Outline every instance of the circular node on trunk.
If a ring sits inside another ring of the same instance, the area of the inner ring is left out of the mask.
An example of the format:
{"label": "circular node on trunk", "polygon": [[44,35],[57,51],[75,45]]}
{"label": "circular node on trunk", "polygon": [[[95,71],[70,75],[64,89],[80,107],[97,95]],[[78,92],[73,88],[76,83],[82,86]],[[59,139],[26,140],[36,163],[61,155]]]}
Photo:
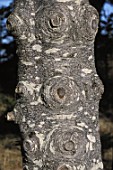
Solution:
{"label": "circular node on trunk", "polygon": [[34,150],[34,148],[33,144],[30,140],[26,140],[24,143],[24,146],[25,150],[32,151]]}
{"label": "circular node on trunk", "polygon": [[18,35],[17,32],[17,26],[19,21],[18,21],[17,17],[13,14],[12,14],[8,17],[7,22],[7,28],[12,34],[17,36]]}
{"label": "circular node on trunk", "polygon": [[[86,150],[87,139],[82,130],[78,130],[78,129],[74,127],[70,127],[67,125],[60,127],[56,129],[50,137],[50,140],[48,141],[46,141],[46,153],[49,154],[45,156],[49,157],[48,156],[52,159],[52,158],[56,159],[65,158],[70,160],[71,159],[76,159],[80,161],[85,159],[86,155],[87,155]],[[50,133],[51,135],[51,132]]]}
{"label": "circular node on trunk", "polygon": [[39,149],[39,143],[38,139],[36,139],[35,135],[34,137],[28,138],[26,140],[25,139],[23,144],[25,151],[29,153],[29,155],[33,153],[33,154],[37,152]]}
{"label": "circular node on trunk", "polygon": [[38,11],[36,15],[37,21],[36,19],[37,34],[37,38],[39,33],[40,34],[40,38],[42,37],[44,41],[53,40],[65,37],[68,33],[69,35],[70,21],[70,17],[69,10],[65,4],[58,3],[54,3],[54,4],[46,6],[45,6]]}
{"label": "circular node on trunk", "polygon": [[85,39],[84,42],[87,40],[89,41],[93,41],[95,38],[95,36],[97,32],[98,28],[98,24],[99,18],[97,11],[95,8],[89,5],[84,5],[80,10],[80,20],[79,24],[80,24],[78,27],[78,31],[81,30],[80,32],[81,34],[79,36],[80,38]]}
{"label": "circular node on trunk", "polygon": [[19,38],[23,35],[27,37],[29,36],[27,35],[31,35],[30,34],[29,26],[28,26],[26,21],[24,20],[22,20],[24,19],[19,17],[21,16],[18,16],[15,12],[11,14],[8,18],[7,22],[7,26],[8,30],[12,33],[12,35],[18,38]]}
{"label": "circular node on trunk", "polygon": [[44,83],[44,87],[43,94],[45,103],[51,107],[51,108],[53,107],[59,109],[57,108],[62,108],[62,110],[64,106],[66,107],[65,110],[68,106],[69,107],[73,105],[75,106],[75,103],[77,106],[77,98],[79,97],[80,93],[79,89],[75,82],[73,81],[75,80],[73,80],[68,77],[65,77],[57,76],[55,77],[54,77],[48,80]]}

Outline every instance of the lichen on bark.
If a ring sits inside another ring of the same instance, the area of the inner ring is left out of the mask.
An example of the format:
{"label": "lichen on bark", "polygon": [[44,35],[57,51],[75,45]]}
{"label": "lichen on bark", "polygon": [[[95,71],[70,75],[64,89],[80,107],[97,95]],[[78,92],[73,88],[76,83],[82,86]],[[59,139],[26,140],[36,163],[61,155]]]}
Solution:
{"label": "lichen on bark", "polygon": [[18,78],[18,83],[16,91],[19,97],[16,105],[14,109],[15,121],[19,124],[23,139],[24,159],[23,169],[28,170],[102,170],[103,166],[101,158],[101,151],[98,122],[98,114],[99,100],[103,91],[101,83],[96,72],[94,60],[94,41],[98,26],[98,12],[91,6],[87,0],[21,0],[15,2],[15,9],[9,17],[7,26],[12,32],[16,39],[18,45],[17,54],[19,55]]}

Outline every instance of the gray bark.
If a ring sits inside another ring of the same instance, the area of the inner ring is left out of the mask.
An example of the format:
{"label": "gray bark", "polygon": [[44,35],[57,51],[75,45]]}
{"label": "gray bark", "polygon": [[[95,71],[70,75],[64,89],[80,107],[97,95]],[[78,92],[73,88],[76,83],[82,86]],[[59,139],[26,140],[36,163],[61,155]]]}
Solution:
{"label": "gray bark", "polygon": [[19,81],[15,92],[20,96],[14,109],[15,122],[19,124],[23,139],[24,157],[23,169],[26,170],[102,170],[103,166],[101,158],[101,151],[98,120],[98,113],[99,101],[103,90],[101,82],[96,73],[94,58],[94,41],[98,26],[98,12],[90,5],[88,0],[20,0],[15,2],[15,7],[13,12],[8,19],[8,27],[16,38],[18,46],[17,53],[19,55],[18,78]]}

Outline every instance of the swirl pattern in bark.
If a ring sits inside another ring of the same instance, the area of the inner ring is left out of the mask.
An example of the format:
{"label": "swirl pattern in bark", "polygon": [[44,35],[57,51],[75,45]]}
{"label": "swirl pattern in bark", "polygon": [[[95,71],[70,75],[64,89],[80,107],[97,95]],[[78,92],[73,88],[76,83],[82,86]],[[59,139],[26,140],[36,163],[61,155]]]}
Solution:
{"label": "swirl pattern in bark", "polygon": [[44,99],[47,105],[51,107],[52,108],[57,108],[55,109],[61,108],[59,109],[64,108],[66,111],[66,108],[72,105],[74,105],[74,104],[76,100],[76,106],[77,104],[77,100],[80,94],[79,88],[77,86],[74,80],[68,77],[65,77],[57,76],[52,78],[51,78],[44,83],[44,92],[43,90]]}
{"label": "swirl pattern in bark", "polygon": [[55,3],[50,6],[46,6],[39,10],[36,15],[37,20],[36,23],[37,29],[39,29],[39,35],[42,40],[43,38],[43,41],[47,41],[63,38],[67,37],[69,33],[70,22],[70,18],[69,14],[68,9],[64,4]]}

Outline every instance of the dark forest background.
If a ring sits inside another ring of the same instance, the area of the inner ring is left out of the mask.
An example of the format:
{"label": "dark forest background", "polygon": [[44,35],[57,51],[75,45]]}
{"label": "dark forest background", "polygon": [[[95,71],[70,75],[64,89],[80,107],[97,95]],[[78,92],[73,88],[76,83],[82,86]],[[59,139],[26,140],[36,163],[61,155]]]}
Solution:
{"label": "dark forest background", "polygon": [[[7,122],[6,118],[7,113],[11,111],[15,104],[15,88],[18,80],[17,71],[18,57],[16,54],[16,44],[14,39],[10,33],[6,30],[6,24],[7,18],[13,9],[13,2],[8,6],[1,6],[0,9],[0,153],[0,170],[10,170],[14,169],[18,170],[22,170],[21,152],[20,145],[21,145],[20,138],[19,130],[17,125],[12,122]],[[113,11],[112,13],[113,7],[113,0],[90,0],[90,3],[98,10],[100,17],[99,28],[98,33],[95,40],[95,63],[98,75],[99,75],[104,85],[104,93],[100,102],[100,129],[102,148],[102,156],[104,164],[104,170],[113,170]],[[106,12],[106,5],[107,7],[108,12]]]}

